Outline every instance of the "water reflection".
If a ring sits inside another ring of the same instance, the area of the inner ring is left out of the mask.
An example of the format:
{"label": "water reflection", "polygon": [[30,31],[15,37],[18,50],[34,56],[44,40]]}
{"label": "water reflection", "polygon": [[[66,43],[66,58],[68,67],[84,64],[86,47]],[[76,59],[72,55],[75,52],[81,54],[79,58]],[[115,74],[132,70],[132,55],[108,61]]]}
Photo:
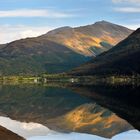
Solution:
{"label": "water reflection", "polygon": [[55,132],[44,126],[40,124],[36,123],[31,123],[33,122],[28,123],[24,122],[19,122],[15,120],[13,120],[7,117],[0,117],[0,125],[17,134],[25,138],[27,138],[37,136],[46,136],[48,134],[55,134]]}
{"label": "water reflection", "polygon": [[84,93],[85,94],[89,95],[89,88],[86,91],[85,88],[73,87],[70,89],[54,87],[36,86],[26,86],[24,85],[10,86],[2,85],[0,91],[0,116],[7,116],[15,120],[23,122],[32,122],[41,124],[53,130],[60,132],[75,132],[88,133],[98,135],[104,137],[111,137],[117,134],[125,131],[135,129],[131,125],[106,108],[104,108],[97,104],[98,100],[95,102],[97,98],[85,97]]}
{"label": "water reflection", "polygon": [[[80,140],[78,139],[83,140],[88,139],[86,140],[91,140],[95,139],[96,140],[129,140],[139,140],[140,136],[140,132],[136,130],[127,131],[127,132],[116,135],[110,139],[105,138],[98,136],[82,133],[74,133],[76,132],[68,133],[61,133],[55,132],[44,126],[40,124],[34,123],[28,123],[16,121],[6,117],[0,117],[0,122],[2,126],[25,138],[26,138],[26,140],[60,140]],[[16,137],[15,138],[16,140]]]}
{"label": "water reflection", "polygon": [[83,96],[89,97],[91,99],[95,101],[99,104],[111,110],[117,114],[117,115],[126,120],[134,126],[135,128],[140,130],[140,113],[139,108],[140,110],[140,105],[139,98],[140,100],[140,95],[139,93],[140,89],[139,87],[135,88],[131,86],[111,86],[113,87],[107,86],[101,86],[103,87],[97,86],[79,87],[77,87],[75,86],[70,88],[77,93],[78,93]]}

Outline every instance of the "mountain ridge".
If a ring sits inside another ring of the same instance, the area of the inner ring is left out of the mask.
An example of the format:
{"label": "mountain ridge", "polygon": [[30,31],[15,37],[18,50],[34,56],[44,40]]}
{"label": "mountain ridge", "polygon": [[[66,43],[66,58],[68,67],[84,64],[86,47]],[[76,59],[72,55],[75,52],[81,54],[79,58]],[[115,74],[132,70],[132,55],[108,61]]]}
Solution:
{"label": "mountain ridge", "polygon": [[96,59],[92,59],[91,61],[84,65],[72,71],[74,72],[71,73],[81,75],[85,74],[90,75],[114,74],[126,74],[131,75],[135,73],[140,73],[140,69],[139,65],[140,61],[139,55],[140,57],[140,28],[139,28],[135,31],[129,36],[124,40],[119,43],[114,47],[108,51],[103,53],[95,58]]}
{"label": "mountain ridge", "polygon": [[[67,26],[59,28],[58,28],[47,33],[45,36],[47,39],[52,40],[60,44],[62,44],[75,51],[76,52],[86,56],[95,56],[111,48],[119,42],[125,38],[133,32],[133,30],[131,30],[125,27],[115,24],[105,21],[100,21],[93,24],[85,26],[76,27],[74,28]],[[55,31],[55,35],[54,33]]]}
{"label": "mountain ridge", "polygon": [[[106,26],[107,23],[108,29],[99,30],[94,36],[88,35],[81,33],[82,31],[81,26],[80,29],[79,29],[68,27],[69,26],[59,28],[51,31],[41,36],[33,38],[28,38],[15,41],[0,46],[0,75],[31,75],[45,73],[59,73],[68,71],[72,69],[81,65],[90,60],[91,57],[94,57],[99,54],[105,51],[106,51],[112,47],[111,43],[113,42],[112,39],[117,41],[118,42],[120,41],[120,35],[124,37],[121,37],[121,40],[122,39],[129,35],[132,31],[124,27],[121,27],[117,25],[105,22],[106,23],[102,22],[103,26]],[[109,30],[110,34],[114,36],[116,36],[116,38],[112,37],[110,38],[109,34],[105,34],[103,33],[107,31],[105,30]],[[100,34],[101,36],[99,39],[96,34]],[[100,23],[96,23],[91,26],[96,25]],[[93,32],[95,29],[95,27],[93,27]],[[112,26],[110,31],[109,27]],[[81,32],[79,31],[75,31],[77,30],[81,30]],[[112,27],[114,28],[112,31]],[[119,32],[120,34],[117,33]]]}

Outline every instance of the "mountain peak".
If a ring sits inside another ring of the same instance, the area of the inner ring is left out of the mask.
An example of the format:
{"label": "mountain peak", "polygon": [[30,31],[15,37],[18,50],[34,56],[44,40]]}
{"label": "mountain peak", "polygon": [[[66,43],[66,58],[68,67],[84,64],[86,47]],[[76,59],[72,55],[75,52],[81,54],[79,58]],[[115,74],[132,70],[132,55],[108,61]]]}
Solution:
{"label": "mountain peak", "polygon": [[[118,30],[121,30],[122,28],[126,30],[131,30],[129,29],[128,28],[121,25],[112,23],[108,21],[103,20],[101,21],[96,22],[91,26],[98,26],[96,27],[100,26],[99,27],[112,28],[118,28]],[[131,31],[133,31],[132,29]]]}
{"label": "mountain peak", "polygon": [[113,23],[103,20],[101,21],[95,22],[95,24],[111,24]]}

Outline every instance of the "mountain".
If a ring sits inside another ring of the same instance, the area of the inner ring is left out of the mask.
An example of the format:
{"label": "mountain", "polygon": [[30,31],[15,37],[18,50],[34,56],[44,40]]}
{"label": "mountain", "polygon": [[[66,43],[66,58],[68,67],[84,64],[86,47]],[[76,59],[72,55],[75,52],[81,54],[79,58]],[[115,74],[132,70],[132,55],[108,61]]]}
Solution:
{"label": "mountain", "polygon": [[46,72],[51,73],[56,73],[65,72],[86,62],[89,61],[90,57],[101,53],[111,48],[112,46],[128,36],[132,31],[124,27],[107,22],[103,21],[95,23],[95,24],[77,28],[64,27],[51,31],[44,35],[34,38],[30,38],[18,40],[4,45],[0,45],[0,75],[14,75],[23,74],[32,75]]}
{"label": "mountain", "polygon": [[66,71],[73,68],[74,67],[78,66],[83,63],[90,59],[89,58],[76,53],[64,46],[53,42],[46,39],[45,40],[36,38],[29,38],[31,39],[26,39],[12,42],[12,43],[7,44],[4,48],[0,49],[0,71],[1,75],[4,74],[8,75],[15,74],[25,74],[29,75],[32,74],[36,74],[46,72],[53,73]]}
{"label": "mountain", "polygon": [[111,49],[109,51],[105,52],[94,59],[92,60],[88,63],[76,69],[71,72],[72,74],[81,75],[92,75],[97,74],[95,75],[110,74],[124,74],[131,75],[134,73],[140,73],[140,28],[139,28],[128,37],[124,40]]}
{"label": "mountain", "polygon": [[103,21],[99,21],[92,25],[90,25],[74,28],[68,27],[64,27],[48,32],[44,37],[52,41],[54,41],[57,43],[62,44],[73,50],[75,50],[74,51],[86,56],[95,56],[109,49],[125,38],[130,34],[132,33],[132,30],[125,28],[125,27],[110,23],[111,22]]}

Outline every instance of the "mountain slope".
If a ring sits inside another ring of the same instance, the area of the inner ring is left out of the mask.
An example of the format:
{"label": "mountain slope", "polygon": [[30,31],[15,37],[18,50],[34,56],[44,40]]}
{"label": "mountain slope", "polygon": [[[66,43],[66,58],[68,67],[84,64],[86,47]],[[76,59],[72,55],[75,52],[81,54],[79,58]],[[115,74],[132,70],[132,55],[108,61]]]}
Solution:
{"label": "mountain slope", "polygon": [[[88,61],[90,56],[95,56],[100,53],[109,49],[116,43],[128,36],[132,31],[124,27],[103,21],[94,24],[83,27],[75,28],[68,27],[64,27],[51,31],[44,35],[34,38],[30,38],[19,40],[6,44],[0,46],[0,75],[13,75],[22,74],[32,75],[46,72],[51,73],[56,73],[65,72],[84,63]],[[86,30],[87,27],[87,32]]]}
{"label": "mountain slope", "polygon": [[5,48],[0,49],[0,73],[9,75],[10,74],[36,74],[44,72],[47,72],[54,73],[66,71],[85,62],[90,59],[86,57],[76,53],[66,47],[48,40],[44,40],[36,38],[31,38],[33,39],[26,39],[17,41],[7,44]]}
{"label": "mountain slope", "polygon": [[102,74],[127,74],[140,73],[140,28],[139,28],[127,38],[123,41],[118,44],[110,50],[100,55],[88,63],[74,70],[73,70],[72,74],[80,75],[87,74],[85,75]]}
{"label": "mountain slope", "polygon": [[81,27],[73,28],[69,27],[65,27],[54,30],[47,33],[44,37],[45,37],[48,39],[64,45],[77,52],[83,55],[90,56],[95,56],[105,51],[106,51],[112,47],[132,33],[132,30],[125,28],[125,27],[114,24],[104,21],[99,21],[101,22],[97,22],[94,24]]}

